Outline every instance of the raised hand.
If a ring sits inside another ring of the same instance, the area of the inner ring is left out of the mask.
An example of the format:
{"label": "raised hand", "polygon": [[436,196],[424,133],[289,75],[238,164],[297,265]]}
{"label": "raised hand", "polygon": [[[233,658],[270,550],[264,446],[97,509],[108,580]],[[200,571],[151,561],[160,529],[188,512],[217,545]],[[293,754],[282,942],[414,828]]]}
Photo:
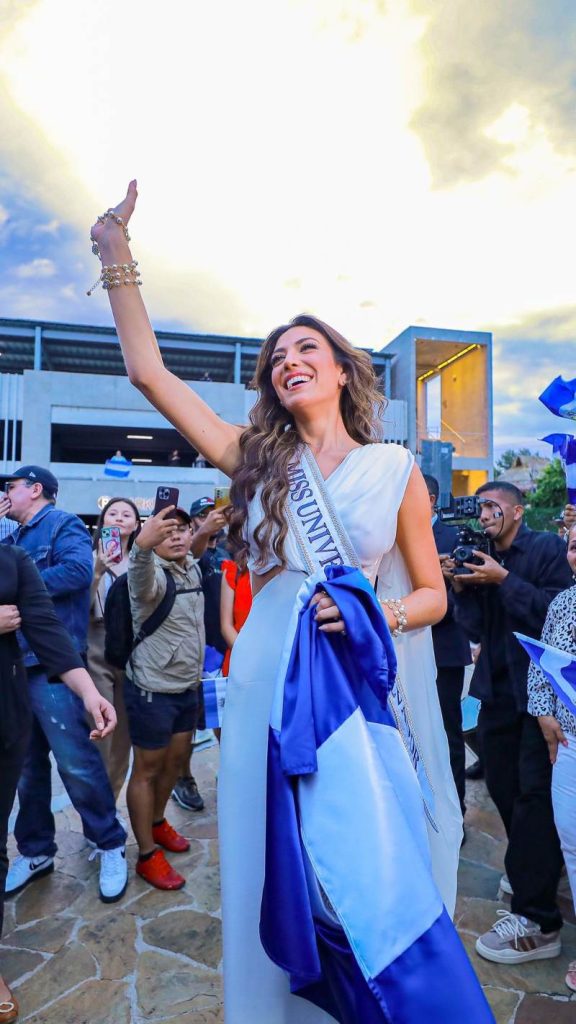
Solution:
{"label": "raised hand", "polygon": [[97,553],[94,566],[94,574],[97,578],[101,578],[105,571],[108,570],[114,572],[115,567],[117,569],[118,563],[114,558],[114,553],[110,554],[104,550],[101,539],[98,542]]}
{"label": "raised hand", "polygon": [[149,517],[144,524],[136,540],[138,547],[142,550],[149,550],[158,546],[175,532],[178,527],[178,521],[170,515],[174,512],[175,506],[172,505],[162,510],[154,516]]}
{"label": "raised hand", "polygon": [[[110,242],[124,237],[121,225],[117,224],[113,217],[103,217],[95,222],[91,229],[90,234],[92,241],[96,243],[101,250]],[[113,208],[113,213],[121,218],[124,226],[127,226],[135,208],[137,196],[137,183],[135,178],[129,183],[126,195],[123,200]]]}

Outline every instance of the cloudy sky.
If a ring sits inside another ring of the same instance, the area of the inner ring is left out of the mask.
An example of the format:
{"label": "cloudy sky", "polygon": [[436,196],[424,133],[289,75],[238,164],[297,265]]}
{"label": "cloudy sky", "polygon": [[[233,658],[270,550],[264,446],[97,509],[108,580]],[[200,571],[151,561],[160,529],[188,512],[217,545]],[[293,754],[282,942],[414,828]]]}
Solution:
{"label": "cloudy sky", "polygon": [[115,0],[0,0],[0,315],[105,325],[111,322],[104,294],[84,295],[99,271],[87,238],[94,215],[119,200],[130,177],[138,177],[140,198],[131,231],[152,319],[157,326],[259,336],[297,311],[312,310],[360,344],[380,348],[409,324],[494,331],[496,444],[537,446],[537,437],[563,426],[536,402],[539,393],[555,375],[575,376],[574,211],[576,204],[576,7],[572,0],[248,0],[165,0],[161,3]]}

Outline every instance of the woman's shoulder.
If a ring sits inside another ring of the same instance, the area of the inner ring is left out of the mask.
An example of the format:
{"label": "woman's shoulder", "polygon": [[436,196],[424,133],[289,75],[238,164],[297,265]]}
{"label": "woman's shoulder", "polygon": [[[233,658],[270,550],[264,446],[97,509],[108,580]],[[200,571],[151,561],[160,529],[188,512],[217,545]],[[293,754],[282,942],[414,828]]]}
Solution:
{"label": "woman's shoulder", "polygon": [[238,576],[238,565],[234,560],[224,559],[221,565],[222,572],[229,586],[234,589]]}
{"label": "woman's shoulder", "polygon": [[411,469],[414,462],[414,457],[412,453],[408,448],[396,443],[382,441],[384,442],[375,442],[364,446],[365,458],[371,461],[375,464],[395,469],[405,468],[406,469]]}

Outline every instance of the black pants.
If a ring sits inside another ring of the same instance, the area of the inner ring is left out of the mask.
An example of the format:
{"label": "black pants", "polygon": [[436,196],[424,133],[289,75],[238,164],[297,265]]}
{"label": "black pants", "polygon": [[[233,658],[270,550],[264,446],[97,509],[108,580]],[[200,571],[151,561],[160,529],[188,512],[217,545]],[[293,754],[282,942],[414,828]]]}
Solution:
{"label": "black pants", "polygon": [[465,746],[462,725],[462,718],[461,701],[464,679],[464,667],[437,667],[437,687],[444,727],[448,741],[450,762],[463,816],[465,812]]}
{"label": "black pants", "polygon": [[8,869],[7,842],[8,822],[15,798],[17,786],[29,741],[29,732],[27,728],[18,738],[7,747],[0,740],[0,936],[2,932],[5,885]]}
{"label": "black pants", "polygon": [[527,713],[518,712],[512,697],[501,696],[492,704],[482,704],[478,723],[488,791],[502,818],[508,837],[508,847],[505,859],[506,871],[514,893],[511,905],[512,911],[526,917],[540,925],[544,933],[561,928],[562,919],[556,903],[556,893],[562,865],[561,848],[554,823],[551,796],[551,767],[547,747],[536,719]]}

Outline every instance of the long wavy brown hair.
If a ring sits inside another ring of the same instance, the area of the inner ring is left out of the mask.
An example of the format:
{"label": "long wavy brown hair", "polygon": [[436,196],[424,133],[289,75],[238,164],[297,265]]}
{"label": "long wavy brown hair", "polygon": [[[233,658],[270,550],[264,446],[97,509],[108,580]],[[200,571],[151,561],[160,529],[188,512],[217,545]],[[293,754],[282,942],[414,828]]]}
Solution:
{"label": "long wavy brown hair", "polygon": [[336,363],[342,366],[348,381],[341,391],[340,406],[342,418],[347,431],[354,440],[364,445],[381,439],[381,417],[384,401],[369,354],[354,347],[336,330],[317,318],[306,314],[302,314],[273,330],[262,345],[251,386],[259,390],[259,396],[250,413],[250,424],[240,438],[241,461],[233,476],[230,498],[234,509],[230,522],[230,535],[233,542],[240,544],[250,502],[260,486],[263,516],[254,533],[258,554],[257,565],[264,567],[272,554],[278,558],[282,567],[286,565],[284,546],[287,533],[287,523],[283,513],[288,490],[288,468],[291,462],[298,459],[302,443],[292,416],[280,403],[271,381],[272,370],[271,359],[279,338],[292,327],[309,327],[320,333],[331,346]]}

